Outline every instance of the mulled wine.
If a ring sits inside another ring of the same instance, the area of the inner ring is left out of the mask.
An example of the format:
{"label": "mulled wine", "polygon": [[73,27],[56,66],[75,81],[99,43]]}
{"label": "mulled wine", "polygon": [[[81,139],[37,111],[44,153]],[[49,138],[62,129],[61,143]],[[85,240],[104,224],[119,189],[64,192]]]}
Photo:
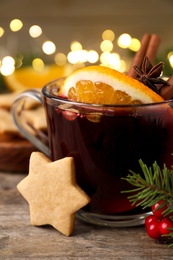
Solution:
{"label": "mulled wine", "polygon": [[121,177],[126,177],[130,170],[142,174],[139,164],[139,159],[142,159],[147,166],[151,166],[155,160],[162,167],[164,163],[170,168],[173,163],[173,158],[171,154],[173,153],[173,113],[172,108],[173,102],[167,102],[144,105],[107,106],[84,104],[70,101],[60,98],[51,99],[47,96],[44,96],[44,102],[47,116],[49,141],[51,152],[52,160],[57,160],[71,155],[75,160],[76,174],[77,181],[81,188],[91,197],[91,201],[88,211],[110,214],[128,211],[133,208],[127,197],[128,195],[120,192],[133,188]]}

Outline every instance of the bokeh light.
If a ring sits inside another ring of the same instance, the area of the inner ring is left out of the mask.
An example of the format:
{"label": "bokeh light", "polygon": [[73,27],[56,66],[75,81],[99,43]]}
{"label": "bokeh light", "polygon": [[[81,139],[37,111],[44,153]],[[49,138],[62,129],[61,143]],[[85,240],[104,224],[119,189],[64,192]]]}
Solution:
{"label": "bokeh light", "polygon": [[41,27],[37,25],[34,25],[30,27],[29,32],[30,36],[34,38],[35,38],[39,37],[42,33],[42,31]]}
{"label": "bokeh light", "polygon": [[1,27],[0,28],[0,37],[2,37],[4,33],[4,29]]}
{"label": "bokeh light", "polygon": [[101,48],[102,52],[111,52],[113,49],[113,43],[109,40],[103,40],[100,45],[100,50]]}
{"label": "bokeh light", "polygon": [[55,63],[59,66],[62,66],[66,64],[67,60],[67,58],[65,54],[63,53],[57,53],[54,58]]}
{"label": "bokeh light", "polygon": [[118,54],[117,53],[113,53],[105,52],[101,54],[100,57],[100,61],[101,63],[106,65],[107,66],[111,67],[112,66],[116,67],[117,70],[119,68],[120,58]]}
{"label": "bokeh light", "polygon": [[85,50],[80,50],[76,51],[72,51],[68,53],[67,58],[68,61],[73,64],[82,63],[87,61],[87,51]]}
{"label": "bokeh light", "polygon": [[104,31],[103,31],[102,35],[102,39],[105,40],[113,41],[115,37],[115,35],[113,31],[109,29],[108,29]]}
{"label": "bokeh light", "polygon": [[141,45],[139,40],[135,38],[132,38],[129,46],[129,49],[135,52],[137,52],[139,50],[140,46]]}
{"label": "bokeh light", "polygon": [[20,57],[15,58],[15,69],[19,69],[23,64],[23,61],[24,57],[22,56],[18,56]]}
{"label": "bokeh light", "polygon": [[19,31],[23,26],[23,24],[21,20],[17,19],[13,19],[10,23],[10,29],[14,32]]}
{"label": "bokeh light", "polygon": [[87,62],[87,56],[88,52],[85,50],[80,50],[76,51],[76,53],[78,57],[78,62],[82,63]]}
{"label": "bokeh light", "polygon": [[173,51],[170,51],[167,56],[168,59],[171,67],[173,68]]}
{"label": "bokeh light", "polygon": [[78,58],[75,51],[72,51],[68,53],[67,58],[68,62],[72,64],[76,64],[78,62]]}
{"label": "bokeh light", "polygon": [[43,52],[48,55],[49,55],[53,54],[56,50],[56,48],[55,44],[51,41],[47,41],[43,43],[42,48]]}
{"label": "bokeh light", "polygon": [[99,57],[98,53],[94,50],[91,50],[87,52],[87,60],[90,64],[91,62],[92,64],[97,62],[99,58]]}
{"label": "bokeh light", "polygon": [[43,70],[45,65],[44,64],[43,60],[39,58],[35,58],[32,62],[32,65],[34,69],[38,72],[44,71]]}
{"label": "bokeh light", "polygon": [[128,48],[130,46],[131,42],[131,36],[129,34],[125,33],[123,34],[121,34],[118,38],[117,43],[119,47],[124,48]]}
{"label": "bokeh light", "polygon": [[5,76],[11,75],[15,70],[15,59],[14,61],[13,57],[9,56],[5,56],[2,60],[1,65],[1,74]]}
{"label": "bokeh light", "polygon": [[71,52],[72,51],[82,50],[82,44],[81,43],[77,41],[73,41],[70,45]]}

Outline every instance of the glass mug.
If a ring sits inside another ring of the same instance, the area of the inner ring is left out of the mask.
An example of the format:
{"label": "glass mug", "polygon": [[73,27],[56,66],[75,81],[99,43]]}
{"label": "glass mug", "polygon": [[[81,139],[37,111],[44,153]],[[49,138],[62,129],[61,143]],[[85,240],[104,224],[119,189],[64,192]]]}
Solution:
{"label": "glass mug", "polygon": [[[173,160],[172,156],[173,148],[173,101],[166,101],[161,103],[124,105],[101,105],[81,103],[61,98],[57,96],[58,90],[63,80],[63,78],[52,81],[44,86],[41,93],[34,90],[29,90],[19,94],[12,107],[12,113],[13,119],[20,132],[42,152],[54,161],[69,156],[74,158],[76,171],[76,178],[79,185],[91,197],[91,203],[77,213],[78,218],[87,222],[98,225],[118,227],[139,225],[143,224],[146,216],[149,212],[143,212],[142,209],[134,208],[128,200],[128,193],[122,193],[122,191],[133,189],[127,181],[121,178],[128,176],[129,170],[136,172],[142,173],[139,163],[140,158],[147,166],[151,166],[155,160],[161,167],[165,163],[167,167],[171,167]],[[33,133],[29,131],[22,122],[22,112],[24,108],[23,103],[27,97],[34,98],[44,105],[47,122],[48,140],[49,145]]]}

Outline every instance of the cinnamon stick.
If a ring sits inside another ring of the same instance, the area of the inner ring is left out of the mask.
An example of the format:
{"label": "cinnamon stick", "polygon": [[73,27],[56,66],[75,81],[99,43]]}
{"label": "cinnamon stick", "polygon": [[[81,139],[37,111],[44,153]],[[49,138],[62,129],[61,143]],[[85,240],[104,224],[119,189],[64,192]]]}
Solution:
{"label": "cinnamon stick", "polygon": [[[134,71],[134,66],[136,66],[140,68],[143,60],[146,55],[146,54],[148,47],[151,37],[151,35],[147,33],[145,34],[144,34],[141,40],[141,44],[140,49],[136,53],[134,57],[130,68],[127,74],[129,75],[127,76],[136,77],[137,75],[135,69]],[[152,45],[153,47],[153,44]],[[151,51],[151,48],[150,49]]]}
{"label": "cinnamon stick", "polygon": [[149,42],[148,48],[147,49],[145,57],[146,56],[147,56],[151,63],[152,64],[153,64],[158,50],[161,40],[159,36],[157,34],[153,34],[151,37],[151,38]]}
{"label": "cinnamon stick", "polygon": [[160,95],[161,95],[163,99],[168,100],[173,98],[173,74],[168,80],[168,82],[167,80],[168,85],[164,86],[160,89]]}

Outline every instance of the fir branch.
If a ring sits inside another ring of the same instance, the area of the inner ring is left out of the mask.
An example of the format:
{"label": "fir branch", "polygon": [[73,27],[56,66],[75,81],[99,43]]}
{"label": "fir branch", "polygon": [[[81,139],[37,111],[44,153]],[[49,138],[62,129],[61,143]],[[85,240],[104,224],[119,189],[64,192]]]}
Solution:
{"label": "fir branch", "polygon": [[[126,178],[121,178],[129,182],[132,186],[137,187],[133,189],[128,191],[122,191],[122,193],[133,193],[128,198],[130,202],[134,205],[143,207],[143,209],[150,207],[158,202],[158,201],[163,200],[170,206],[165,210],[164,214],[167,215],[173,212],[173,170],[169,170],[164,164],[162,171],[157,162],[153,163],[152,167],[146,167],[148,166],[142,162],[144,161],[140,160],[139,159],[139,163],[143,173],[143,177],[140,173],[136,173],[131,170],[130,171],[131,174],[128,174]],[[165,205],[161,205],[162,208]]]}
{"label": "fir branch", "polygon": [[[134,188],[128,191],[122,191],[122,193],[133,193],[128,198],[132,205],[139,206],[143,207],[143,209],[150,207],[162,200],[163,201],[157,209],[160,209],[166,205],[168,207],[163,212],[163,216],[169,216],[173,221],[173,165],[171,171],[164,165],[162,171],[157,162],[153,163],[152,167],[148,167],[144,164],[142,160],[139,160],[139,163],[142,170],[143,175],[138,173],[136,173],[130,170],[130,174],[128,174],[126,178],[121,179],[128,181]],[[165,243],[169,244],[169,247],[173,247],[173,229],[171,229],[171,233],[164,235],[159,239],[159,243]]]}

